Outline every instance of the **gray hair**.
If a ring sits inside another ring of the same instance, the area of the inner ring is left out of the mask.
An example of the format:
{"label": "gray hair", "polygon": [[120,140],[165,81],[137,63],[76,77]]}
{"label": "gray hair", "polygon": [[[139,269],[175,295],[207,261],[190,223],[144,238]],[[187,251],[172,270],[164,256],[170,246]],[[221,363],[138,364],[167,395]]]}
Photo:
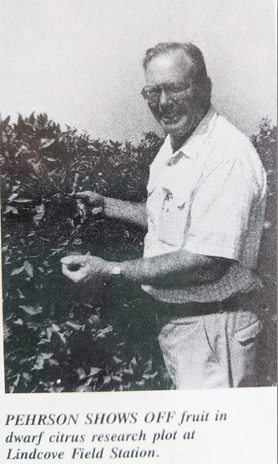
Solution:
{"label": "gray hair", "polygon": [[203,55],[200,49],[192,43],[189,42],[185,43],[170,42],[168,43],[159,43],[153,48],[147,50],[143,61],[143,65],[145,72],[148,66],[148,65],[152,59],[160,55],[170,54],[176,51],[183,51],[187,57],[191,60],[194,71],[194,81],[198,86],[198,96],[200,103],[203,108],[208,109],[210,105],[211,97],[211,93],[212,87],[211,80],[208,76],[206,66]]}
{"label": "gray hair", "polygon": [[167,43],[159,43],[153,48],[147,49],[143,62],[143,66],[146,71],[148,65],[153,58],[165,54],[169,54],[176,51],[183,51],[187,57],[191,59],[195,73],[195,80],[200,81],[208,77],[205,63],[203,55],[200,49],[192,43],[184,43],[171,42]]}

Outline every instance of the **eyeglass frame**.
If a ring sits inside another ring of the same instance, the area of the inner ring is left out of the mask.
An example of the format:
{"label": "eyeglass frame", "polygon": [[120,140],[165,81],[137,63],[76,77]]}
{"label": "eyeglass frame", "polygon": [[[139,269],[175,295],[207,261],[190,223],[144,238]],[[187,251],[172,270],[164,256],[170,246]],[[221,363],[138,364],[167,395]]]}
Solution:
{"label": "eyeglass frame", "polygon": [[[169,83],[158,85],[150,86],[146,86],[142,89],[141,94],[145,100],[149,103],[153,103],[154,104],[158,102],[162,91],[163,90],[171,100],[175,100],[173,101],[179,100],[185,97],[192,84],[196,82],[196,81],[192,80],[186,85],[188,86],[178,85],[180,86],[170,83]],[[172,88],[177,87],[175,88],[180,88],[184,87],[183,89],[179,91],[180,94],[183,93],[183,95],[171,95],[171,90],[167,90],[167,86],[172,86]],[[156,97],[157,98],[151,99],[147,96],[147,94],[148,90],[152,90],[151,89],[155,90],[156,88],[159,92]]]}

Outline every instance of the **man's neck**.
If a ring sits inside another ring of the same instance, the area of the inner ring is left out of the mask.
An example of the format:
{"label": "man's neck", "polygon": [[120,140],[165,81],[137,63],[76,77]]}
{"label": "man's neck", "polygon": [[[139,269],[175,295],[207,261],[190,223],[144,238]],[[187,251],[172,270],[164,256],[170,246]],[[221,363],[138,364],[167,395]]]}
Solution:
{"label": "man's neck", "polygon": [[171,145],[173,153],[174,153],[180,149],[184,144],[186,141],[190,136],[194,130],[194,128],[190,133],[185,136],[181,137],[174,137],[171,135],[170,137]]}
{"label": "man's neck", "polygon": [[206,115],[208,111],[207,109],[199,113],[198,117],[196,118],[195,122],[187,133],[181,136],[175,136],[174,134],[170,134],[170,136],[171,146],[174,154],[177,151],[183,146],[186,141],[192,134],[203,119]]}

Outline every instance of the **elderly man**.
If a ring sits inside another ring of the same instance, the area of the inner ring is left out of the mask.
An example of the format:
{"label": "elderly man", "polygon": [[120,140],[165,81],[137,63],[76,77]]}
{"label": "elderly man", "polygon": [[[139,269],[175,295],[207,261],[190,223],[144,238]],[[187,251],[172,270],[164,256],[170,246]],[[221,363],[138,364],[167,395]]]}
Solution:
{"label": "elderly man", "polygon": [[101,196],[93,192],[79,193],[93,208],[102,208],[107,217],[133,222],[147,228],[143,258],[119,263],[109,262],[93,256],[69,256],[62,259],[63,273],[75,282],[87,283],[93,286],[96,279],[123,279],[137,283],[156,300],[157,316],[159,323],[159,342],[167,368],[176,388],[220,388],[256,385],[256,350],[262,325],[258,303],[259,280],[255,273],[264,216],[266,185],[266,176],[259,158],[250,141],[211,106],[211,83],[201,51],[193,44],[165,43],[148,50],[144,60],[146,83],[142,93],[151,111],[168,136],[150,167],[147,204],[135,204]]}

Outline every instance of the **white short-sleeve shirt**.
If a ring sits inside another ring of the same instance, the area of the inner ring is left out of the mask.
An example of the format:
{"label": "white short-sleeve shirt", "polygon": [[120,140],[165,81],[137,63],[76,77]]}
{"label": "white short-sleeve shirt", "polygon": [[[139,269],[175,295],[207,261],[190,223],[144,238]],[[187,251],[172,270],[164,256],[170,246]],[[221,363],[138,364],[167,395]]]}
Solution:
{"label": "white short-sleeve shirt", "polygon": [[235,264],[231,266],[227,274],[213,284],[208,284],[180,289],[167,289],[144,286],[145,290],[159,300],[170,302],[205,301],[216,301],[224,299],[240,291],[247,291],[259,282],[254,272],[256,265],[262,231],[266,196],[266,175],[259,157],[249,139],[223,117],[217,114],[212,107],[190,137],[181,148],[173,154],[169,135],[150,167],[147,207],[148,215],[148,232],[145,238],[144,257],[150,257],[184,249],[192,253],[226,258],[235,260]]}

